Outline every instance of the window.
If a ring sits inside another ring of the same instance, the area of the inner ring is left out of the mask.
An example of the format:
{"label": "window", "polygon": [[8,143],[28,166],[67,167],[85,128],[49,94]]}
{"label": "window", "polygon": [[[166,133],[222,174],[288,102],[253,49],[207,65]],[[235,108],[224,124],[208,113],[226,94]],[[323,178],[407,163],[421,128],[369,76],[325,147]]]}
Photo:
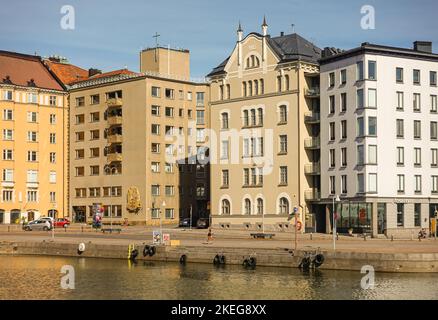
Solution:
{"label": "window", "polygon": [[37,121],[37,112],[27,112],[27,122],[34,123],[38,122]]}
{"label": "window", "polygon": [[229,157],[229,141],[227,140],[221,142],[221,159],[228,159]]}
{"label": "window", "polygon": [[330,73],[329,74],[329,87],[334,87],[335,85],[335,74],[336,73],[332,72]]}
{"label": "window", "polygon": [[434,148],[432,149],[431,150],[431,166],[434,167],[438,166],[438,149]]}
{"label": "window", "polygon": [[173,165],[171,163],[167,163],[166,161],[165,166],[165,172],[168,173],[173,173]]}
{"label": "window", "polygon": [[96,95],[91,95],[90,98],[90,104],[92,105],[99,104],[100,102],[100,95],[98,94],[94,94]]}
{"label": "window", "polygon": [[174,108],[172,107],[165,107],[165,116],[168,117],[174,117]]}
{"label": "window", "polygon": [[347,93],[341,93],[340,98],[341,96],[341,112],[346,112],[347,108]]}
{"label": "window", "polygon": [[335,166],[335,149],[330,149],[329,152],[329,160],[330,168],[334,168]]}
{"label": "window", "polygon": [[250,111],[251,119],[251,125],[254,126],[256,125],[256,111],[255,109],[251,109]]}
{"label": "window", "polygon": [[9,182],[10,182],[14,181],[14,170],[12,169],[3,169],[2,176],[2,181]]}
{"label": "window", "polygon": [[49,138],[50,144],[56,144],[56,133],[50,133]]}
{"label": "window", "polygon": [[435,71],[430,71],[430,86],[436,86],[437,84],[437,72]]}
{"label": "window", "polygon": [[221,203],[221,214],[224,215],[230,215],[230,208],[231,208],[229,200],[225,199],[223,199]]}
{"label": "window", "polygon": [[249,170],[248,168],[244,168],[243,171],[243,184],[244,186],[248,186],[250,183]]}
{"label": "window", "polygon": [[368,135],[373,136],[377,136],[377,118],[375,117],[368,117]]}
{"label": "window", "polygon": [[422,189],[422,176],[420,175],[416,175],[414,176],[415,184],[415,190],[414,188],[415,193],[421,193]]}
{"label": "window", "polygon": [[122,188],[121,186],[117,186],[115,187],[111,187],[111,196],[114,197],[121,197],[122,195]]}
{"label": "window", "polygon": [[419,93],[414,93],[413,96],[413,110],[416,112],[420,112],[421,110],[421,97]]}
{"label": "window", "polygon": [[3,120],[5,120],[12,121],[13,119],[13,110],[9,109],[4,109],[3,112]]}
{"label": "window", "polygon": [[396,122],[396,134],[397,138],[404,138],[404,120],[402,119],[397,119]]}
{"label": "window", "polygon": [[98,122],[100,119],[100,113],[98,112],[93,112],[91,113],[90,114],[90,122]]}
{"label": "window", "polygon": [[51,163],[56,163],[56,153],[54,152],[50,152],[49,156],[50,162]]}
{"label": "window", "polygon": [[160,186],[158,185],[151,185],[151,192],[152,196],[159,196],[160,194]]}
{"label": "window", "polygon": [[168,99],[174,99],[174,90],[172,89],[166,88],[165,91],[165,97]]}
{"label": "window", "polygon": [[340,73],[340,81],[341,85],[346,84],[347,80],[347,74],[346,69],[342,69]]}
{"label": "window", "polygon": [[347,122],[346,120],[342,120],[341,123],[341,139],[346,139],[347,137]]}
{"label": "window", "polygon": [[281,76],[277,76],[277,91],[280,92],[282,91],[282,78]]}
{"label": "window", "polygon": [[421,139],[421,121],[417,120],[414,120],[414,139]]}
{"label": "window", "polygon": [[263,110],[262,108],[258,108],[257,113],[258,116],[257,117],[258,125],[261,126],[263,125]]}
{"label": "window", "polygon": [[92,165],[94,166],[90,166],[90,174],[91,176],[95,176],[99,175],[99,166],[97,165]]}
{"label": "window", "polygon": [[151,218],[154,219],[159,219],[160,217],[160,209],[158,208],[151,208]]}
{"label": "window", "polygon": [[362,117],[358,117],[357,120],[357,136],[359,137],[363,137],[365,135],[364,128],[364,118]]}
{"label": "window", "polygon": [[357,165],[361,166],[362,165],[364,164],[364,145],[358,145],[357,148]]}
{"label": "window", "polygon": [[432,181],[431,192],[434,193],[438,193],[438,176],[432,176]]}
{"label": "window", "polygon": [[243,113],[243,126],[245,127],[249,126],[249,112],[248,110],[244,110]]}
{"label": "window", "polygon": [[152,105],[151,108],[151,114],[154,116],[159,116],[160,114],[160,106],[156,105]]}
{"label": "window", "polygon": [[342,149],[341,147],[341,166],[343,167],[347,166],[347,148],[343,147]]}
{"label": "window", "polygon": [[160,153],[160,144],[158,143],[152,143],[151,145],[151,149],[152,153]]}
{"label": "window", "polygon": [[2,194],[2,198],[3,202],[9,202],[13,201],[13,190],[3,190]]}
{"label": "window", "polygon": [[165,195],[168,196],[173,196],[175,194],[174,191],[174,186],[170,185],[166,185],[165,188]]}
{"label": "window", "polygon": [[56,202],[56,192],[50,192],[49,195],[49,201],[52,203]]}
{"label": "window", "polygon": [[397,105],[396,109],[399,110],[403,110],[404,108],[404,93],[399,91],[395,94],[397,94]]}
{"label": "window", "polygon": [[87,193],[86,190],[86,188],[76,188],[75,191],[75,197],[78,198],[85,198]]}
{"label": "window", "polygon": [[166,155],[173,155],[174,153],[174,145],[172,144],[166,144],[165,147],[165,151]]}
{"label": "window", "polygon": [[28,190],[27,193],[27,201],[30,202],[37,202],[37,191],[33,190]]}
{"label": "window", "polygon": [[397,147],[397,165],[399,166],[403,166],[404,164],[404,147]]}
{"label": "window", "polygon": [[377,174],[375,173],[369,173],[368,176],[368,192],[375,193],[377,192]]}
{"label": "window", "polygon": [[279,214],[285,214],[283,215],[289,214],[289,202],[285,197],[281,197],[279,201]]}
{"label": "window", "polygon": [[76,141],[84,141],[84,132],[77,132],[75,133],[76,139]]}
{"label": "window", "polygon": [[75,150],[76,159],[83,159],[84,157],[84,149],[79,149]]}
{"label": "window", "polygon": [[90,157],[93,158],[99,157],[99,148],[97,147],[93,148],[90,148]]}
{"label": "window", "polygon": [[330,96],[329,97],[329,114],[334,114],[335,112],[335,97],[336,96],[332,95]]}
{"label": "window", "polygon": [[251,171],[251,185],[256,185],[257,183],[257,177],[256,168],[252,168],[250,169]]}
{"label": "window", "polygon": [[197,92],[196,95],[196,106],[204,106],[204,99],[205,93],[203,92]]}
{"label": "window", "polygon": [[397,67],[396,70],[396,82],[399,83],[403,83],[403,77],[404,71],[403,73],[403,68]]}
{"label": "window", "polygon": [[90,130],[90,140],[95,140],[99,139],[100,133],[100,131],[98,130]]}
{"label": "window", "polygon": [[421,227],[421,205],[420,203],[416,203],[415,205],[414,203],[414,226],[417,227]]}
{"label": "window", "polygon": [[27,98],[27,102],[30,103],[37,103],[38,101],[38,95],[35,93],[28,93]]}
{"label": "window", "polygon": [[361,174],[357,174],[357,193],[363,193],[365,189],[364,180],[364,175],[360,173]]}
{"label": "window", "polygon": [[57,178],[56,171],[50,171],[49,176],[49,182],[52,183],[56,183]]}
{"label": "window", "polygon": [[37,160],[37,151],[28,151],[27,154],[27,161],[30,162],[36,162]]}
{"label": "window", "polygon": [[165,219],[174,219],[174,209],[172,208],[166,208],[165,211]]}
{"label": "window", "polygon": [[205,111],[203,110],[197,110],[196,113],[197,118],[196,119],[197,125],[204,125],[205,123],[204,114],[205,116]]}
{"label": "window", "polygon": [[85,122],[85,118],[84,114],[80,114],[75,116],[75,121],[77,125],[82,124]]}
{"label": "window", "polygon": [[335,122],[330,122],[329,125],[329,137],[330,141],[334,141],[335,139],[335,135],[336,137],[335,133],[336,129],[335,131]]}
{"label": "window", "polygon": [[264,208],[263,199],[259,198],[257,200],[257,213],[258,215],[262,215],[264,212]]}
{"label": "window", "polygon": [[160,163],[158,162],[151,162],[151,171],[155,173],[161,172],[160,171]]}
{"label": "window", "polygon": [[192,119],[192,111],[190,108],[188,111],[187,109],[187,114],[189,119]]}
{"label": "window", "polygon": [[100,188],[98,187],[93,187],[89,188],[89,197],[100,197]]}
{"label": "window", "polygon": [[52,106],[56,106],[57,104],[57,97],[55,96],[49,96],[49,105]]}
{"label": "window", "polygon": [[335,176],[331,176],[329,177],[330,189],[330,194],[334,195],[336,192],[336,183]]}
{"label": "window", "polygon": [[251,201],[249,199],[245,199],[244,202],[244,214],[246,215],[250,215],[251,213]]}
{"label": "window", "polygon": [[77,97],[76,100],[76,107],[81,107],[85,105],[85,98],[83,97]]}
{"label": "window", "polygon": [[2,93],[4,93],[3,96],[3,100],[9,100],[9,101],[13,99],[13,92],[9,90],[6,90]]}
{"label": "window", "polygon": [[375,89],[368,89],[368,107],[371,108],[376,108],[377,106],[377,90]]}
{"label": "window", "polygon": [[13,130],[11,129],[3,129],[3,140],[5,140],[12,141],[13,139]]}
{"label": "window", "polygon": [[154,97],[160,97],[160,88],[158,87],[152,86],[151,91],[151,96]]}
{"label": "window", "polygon": [[376,165],[377,163],[377,145],[369,145],[368,148],[368,164]]}
{"label": "window", "polygon": [[430,124],[430,139],[433,140],[437,140],[438,138],[437,126],[437,122],[435,121],[431,121]]}
{"label": "window", "polygon": [[438,112],[437,111],[437,95],[432,95],[430,96],[431,100],[431,107],[430,111],[434,113]]}
{"label": "window", "polygon": [[420,84],[421,77],[420,72],[420,71],[421,70],[415,69],[413,71],[413,83],[416,84]]}
{"label": "window", "polygon": [[341,175],[341,192],[342,194],[346,194],[347,192],[347,175]]}
{"label": "window", "polygon": [[287,153],[287,135],[280,135],[279,137],[280,143],[279,150],[280,148],[279,153],[283,154]]}
{"label": "window", "polygon": [[279,113],[280,121],[278,122],[283,123],[287,123],[287,107],[284,105],[283,105],[279,107]]}
{"label": "window", "polygon": [[3,149],[3,160],[13,160],[13,150],[9,149]]}
{"label": "window", "polygon": [[399,174],[398,176],[397,174],[398,182],[398,188],[397,192],[400,193],[404,193],[405,189],[405,176],[403,174]]}
{"label": "window", "polygon": [[356,63],[356,73],[357,75],[356,80],[358,80],[359,81],[364,79],[364,70],[363,61],[360,61]]}
{"label": "window", "polygon": [[222,113],[221,116],[221,128],[224,129],[229,129],[229,118],[228,113]]}
{"label": "window", "polygon": [[403,227],[404,225],[404,204],[402,203],[397,203],[397,227]]}
{"label": "window", "polygon": [[49,123],[52,124],[56,124],[56,114],[50,114],[49,119]]}
{"label": "window", "polygon": [[160,125],[158,124],[152,124],[151,127],[151,133],[155,135],[159,135],[160,133]]}
{"label": "window", "polygon": [[165,135],[168,136],[173,136],[175,132],[175,128],[174,126],[170,126],[166,125],[165,128]]}
{"label": "window", "polygon": [[359,108],[363,108],[364,106],[364,102],[363,89],[358,89],[357,92],[357,106],[355,107]]}
{"label": "window", "polygon": [[32,183],[37,183],[38,181],[38,171],[34,170],[28,170],[27,173],[27,182]]}
{"label": "window", "polygon": [[368,61],[368,80],[376,80],[376,65],[376,61],[370,61],[372,60]]}
{"label": "window", "polygon": [[288,181],[288,179],[287,166],[280,166],[280,185],[287,185]]}
{"label": "window", "polygon": [[417,166],[421,166],[421,148],[414,148],[414,165]]}
{"label": "window", "polygon": [[229,185],[229,170],[222,170],[222,187],[228,187]]}
{"label": "window", "polygon": [[196,142],[204,142],[205,140],[205,129],[196,129]]}

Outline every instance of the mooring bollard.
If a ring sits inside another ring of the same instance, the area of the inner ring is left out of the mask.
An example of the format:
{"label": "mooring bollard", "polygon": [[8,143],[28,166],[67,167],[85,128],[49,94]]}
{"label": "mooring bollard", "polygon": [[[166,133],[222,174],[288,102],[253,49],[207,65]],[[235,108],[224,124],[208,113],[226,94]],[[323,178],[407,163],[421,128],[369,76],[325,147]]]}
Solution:
{"label": "mooring bollard", "polygon": [[364,234],[363,237],[364,241],[366,241],[366,234]]}
{"label": "mooring bollard", "polygon": [[83,234],[83,226],[81,226],[81,231]]}
{"label": "mooring bollard", "polygon": [[8,226],[8,232],[10,232],[10,226]]}
{"label": "mooring bollard", "polygon": [[336,240],[339,240],[339,235],[340,234],[336,233]]}
{"label": "mooring bollard", "polygon": [[394,239],[393,235],[391,235],[391,241],[395,240]]}
{"label": "mooring bollard", "polygon": [[313,233],[311,231],[310,236],[310,240],[313,240]]}

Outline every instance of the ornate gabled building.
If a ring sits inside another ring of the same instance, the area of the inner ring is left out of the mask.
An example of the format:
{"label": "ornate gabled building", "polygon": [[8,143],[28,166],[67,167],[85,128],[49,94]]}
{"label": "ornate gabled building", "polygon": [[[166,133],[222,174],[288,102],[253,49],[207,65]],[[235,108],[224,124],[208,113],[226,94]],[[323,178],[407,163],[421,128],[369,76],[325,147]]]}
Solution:
{"label": "ornate gabled building", "polygon": [[320,49],[296,33],[271,37],[268,33],[268,25],[264,19],[261,34],[253,32],[245,36],[239,22],[236,44],[230,56],[208,74],[211,83],[210,110],[211,114],[212,142],[218,146],[211,149],[211,174],[214,178],[211,182],[211,209],[213,224],[225,227],[244,227],[250,229],[270,228],[287,230],[290,225],[288,218],[294,207],[298,208],[300,219],[309,231],[315,226],[313,202],[318,200],[320,191],[319,168],[319,67]]}

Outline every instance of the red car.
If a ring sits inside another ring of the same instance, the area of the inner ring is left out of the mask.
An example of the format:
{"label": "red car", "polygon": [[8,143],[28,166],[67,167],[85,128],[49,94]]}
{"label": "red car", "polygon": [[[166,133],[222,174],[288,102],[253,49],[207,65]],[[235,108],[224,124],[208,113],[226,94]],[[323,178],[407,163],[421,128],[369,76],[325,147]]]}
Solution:
{"label": "red car", "polygon": [[69,226],[70,225],[70,221],[66,218],[59,218],[55,220],[54,225],[56,227],[62,227],[64,228]]}

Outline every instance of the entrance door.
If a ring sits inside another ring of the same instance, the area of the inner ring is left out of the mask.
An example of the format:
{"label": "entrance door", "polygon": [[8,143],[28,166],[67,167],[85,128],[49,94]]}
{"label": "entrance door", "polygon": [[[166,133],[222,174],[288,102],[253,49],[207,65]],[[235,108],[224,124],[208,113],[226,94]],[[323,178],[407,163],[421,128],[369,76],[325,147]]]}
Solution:
{"label": "entrance door", "polygon": [[49,210],[48,211],[48,216],[53,218],[56,219],[57,217],[57,212],[58,214],[57,210],[53,209]]}
{"label": "entrance door", "polygon": [[10,223],[13,224],[18,224],[20,223],[20,219],[21,213],[19,210],[13,209],[15,210],[11,210],[10,217],[11,215]]}
{"label": "entrance door", "polygon": [[77,223],[82,223],[86,222],[86,207],[84,206],[75,206],[73,207],[74,221]]}
{"label": "entrance door", "polygon": [[28,214],[28,221],[32,221],[35,220],[35,212],[33,211],[29,211]]}
{"label": "entrance door", "polygon": [[5,211],[1,209],[0,210],[0,224],[3,224],[4,223],[4,219]]}
{"label": "entrance door", "polygon": [[387,227],[386,226],[386,204],[382,203],[379,203],[378,205],[377,224],[378,230],[378,234],[384,234]]}

